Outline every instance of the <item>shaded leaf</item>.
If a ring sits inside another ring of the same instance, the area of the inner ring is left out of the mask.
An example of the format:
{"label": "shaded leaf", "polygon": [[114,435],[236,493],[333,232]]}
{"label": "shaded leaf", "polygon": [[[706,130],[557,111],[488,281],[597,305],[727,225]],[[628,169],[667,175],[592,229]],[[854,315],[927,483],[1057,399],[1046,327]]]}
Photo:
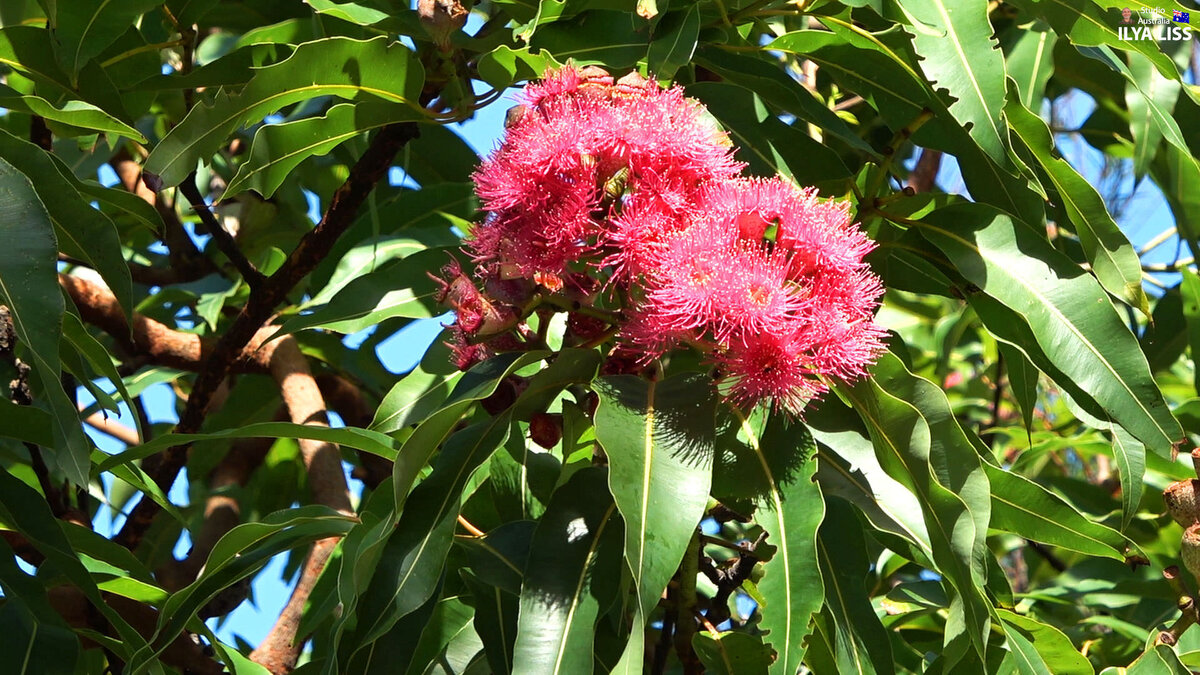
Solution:
{"label": "shaded leaf", "polygon": [[625,523],[625,556],[637,588],[635,613],[631,638],[614,672],[641,672],[645,624],[680,562],[703,513],[708,498],[712,464],[715,396],[710,383],[703,377],[688,373],[656,382],[625,375],[601,378],[596,389],[601,401],[595,417],[597,437],[609,459],[609,488]]}
{"label": "shaded leaf", "polygon": [[867,556],[865,541],[859,529],[859,523],[849,508],[839,500],[831,500],[826,503],[826,514],[820,528],[816,551],[824,586],[825,603],[836,626],[835,653],[839,673],[894,673],[893,659],[887,633],[876,615],[864,583],[872,563]]}
{"label": "shaded leaf", "polygon": [[700,5],[694,4],[684,11],[670,12],[660,19],[655,26],[647,55],[647,66],[651,74],[660,80],[672,79],[676,71],[690,61],[696,48],[700,25]]}
{"label": "shaded leaf", "polygon": [[607,471],[597,466],[580,470],[554,495],[534,534],[520,598],[520,617],[514,654],[513,673],[589,673],[592,669],[595,625],[601,609],[611,601],[621,575],[620,555],[622,523],[607,487]]}
{"label": "shaded leaf", "polygon": [[714,635],[704,632],[698,632],[693,636],[692,645],[701,661],[712,675],[765,675],[771,662],[771,649],[764,645],[761,638],[744,633],[731,631]]}
{"label": "shaded leaf", "polygon": [[59,44],[58,58],[74,82],[86,63],[115,41],[135,19],[159,4],[162,0],[124,0],[120,2],[95,2],[91,0],[55,0],[51,24],[55,38]]}
{"label": "shaded leaf", "polygon": [[744,417],[740,411],[731,409],[740,427],[740,436],[757,461],[758,473],[754,479],[759,487],[755,519],[768,534],[767,542],[777,549],[771,559],[763,564],[763,576],[756,584],[764,603],[759,625],[769,632],[766,639],[779,655],[771,667],[772,673],[793,673],[800,667],[805,651],[804,640],[808,633],[811,615],[819,610],[824,600],[817,554],[817,530],[825,513],[820,487],[813,479],[816,472],[816,445],[803,426],[789,424],[783,415]]}

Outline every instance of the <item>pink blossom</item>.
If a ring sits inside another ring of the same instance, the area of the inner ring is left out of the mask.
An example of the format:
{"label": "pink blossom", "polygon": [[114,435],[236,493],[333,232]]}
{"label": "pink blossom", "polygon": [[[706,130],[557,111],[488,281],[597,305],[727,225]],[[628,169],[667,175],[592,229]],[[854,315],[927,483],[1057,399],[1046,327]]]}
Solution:
{"label": "pink blossom", "polygon": [[675,349],[696,349],[719,370],[719,386],[733,404],[747,406],[766,401],[795,415],[831,381],[861,377],[883,349],[884,330],[873,321],[883,288],[863,259],[875,244],[852,222],[847,203],[820,200],[813,189],[801,189],[783,178],[743,178],[730,141],[703,106],[676,88],[665,89],[633,73],[615,82],[603,69],[566,67],[527,87],[520,106],[511,111],[504,140],[475,173],[476,190],[487,216],[473,230],[468,246],[489,291],[480,295],[457,268],[448,270],[443,296],[457,311],[455,358],[466,364],[492,351],[470,344],[493,326],[504,325],[503,338],[517,317],[511,310],[539,293],[556,296],[558,307],[618,306],[609,323],[570,313],[570,330],[581,338],[605,335],[607,325],[621,330],[615,360],[634,370]]}

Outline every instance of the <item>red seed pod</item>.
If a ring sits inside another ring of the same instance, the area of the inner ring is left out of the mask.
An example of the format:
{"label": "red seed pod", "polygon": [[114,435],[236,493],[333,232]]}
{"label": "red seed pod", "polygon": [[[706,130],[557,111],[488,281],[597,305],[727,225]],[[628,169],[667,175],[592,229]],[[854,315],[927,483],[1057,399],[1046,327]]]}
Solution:
{"label": "red seed pod", "polygon": [[567,323],[569,333],[585,341],[601,336],[608,327],[607,323],[600,319],[572,312],[568,314]]}
{"label": "red seed pod", "polygon": [[529,427],[530,439],[538,445],[549,450],[554,448],[561,439],[563,434],[561,414],[540,412],[533,415],[530,420]]}

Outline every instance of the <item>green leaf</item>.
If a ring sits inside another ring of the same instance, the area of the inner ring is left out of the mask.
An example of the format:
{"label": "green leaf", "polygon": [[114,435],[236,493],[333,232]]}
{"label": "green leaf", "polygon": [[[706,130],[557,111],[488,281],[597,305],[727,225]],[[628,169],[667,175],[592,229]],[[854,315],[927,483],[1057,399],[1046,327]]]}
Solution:
{"label": "green leaf", "polygon": [[166,186],[178,185],[195,167],[197,161],[211,157],[230,135],[243,126],[255,122],[287,105],[320,96],[389,101],[398,107],[411,108],[416,106],[424,80],[423,69],[407,47],[382,37],[366,41],[334,37],[303,44],[287,60],[258,70],[252,79],[236,95],[223,90],[211,105],[197,105],[152,151],[144,166],[145,171],[158,175]]}
{"label": "green leaf", "polygon": [[1121,525],[1122,532],[1127,530],[1133,521],[1140,507],[1145,487],[1144,480],[1146,465],[1146,449],[1144,445],[1119,426],[1113,425],[1111,430],[1113,442],[1112,448],[1119,472],[1121,487],[1122,516]]}
{"label": "green leaf", "polygon": [[[1180,269],[1181,281],[1179,288],[1182,301],[1182,312],[1185,322],[1188,347],[1193,361],[1200,359],[1200,276],[1187,267]],[[1200,369],[1193,376],[1194,387],[1200,392]]]}
{"label": "green leaf", "polygon": [[693,4],[685,11],[670,12],[660,19],[655,26],[647,55],[647,67],[652,76],[660,80],[668,80],[674,77],[676,71],[690,61],[696,48],[700,26],[700,4]]}
{"label": "green leaf", "polygon": [[[58,248],[51,219],[29,180],[21,171],[4,159],[0,159],[0,241],[7,242],[0,250],[0,301],[9,307],[17,337],[24,346],[32,351],[47,370],[57,375],[59,360],[57,351],[64,303],[57,284],[56,265]],[[10,137],[0,133],[0,138]]]}
{"label": "green leaf", "polygon": [[[356,659],[347,664],[344,672],[362,673],[366,675],[405,673],[421,643],[426,628],[432,626],[435,633],[445,625],[445,615],[450,612],[461,613],[466,616],[463,626],[470,618],[467,608],[458,597],[439,599],[436,591],[428,601],[417,610],[400,619],[383,639],[377,641],[369,652],[359,652]],[[331,658],[326,660],[324,672],[330,673],[337,660]]]}
{"label": "green leaf", "polygon": [[537,79],[548,69],[562,66],[549,53],[542,50],[531,52],[527,46],[515,50],[506,45],[501,45],[480,57],[477,66],[480,79],[496,89],[504,89],[517,82]]}
{"label": "green leaf", "polygon": [[816,472],[816,445],[804,426],[791,424],[781,415],[745,417],[740,411],[730,408],[741,432],[739,436],[754,459],[758,470],[753,480],[758,488],[755,519],[768,534],[767,542],[776,548],[774,556],[763,565],[763,577],[756,583],[764,605],[759,626],[768,632],[767,640],[779,655],[770,670],[774,673],[793,673],[799,668],[805,652],[804,641],[808,633],[811,616],[819,610],[824,601],[817,555],[817,531],[825,513],[820,487],[813,479]]}
{"label": "green leaf", "polygon": [[699,632],[693,635],[692,644],[694,650],[711,675],[766,675],[772,657],[770,648],[764,645],[761,638],[746,633],[729,631],[714,636],[704,632]]}
{"label": "green leaf", "polygon": [[[1172,109],[1176,101],[1176,96],[1171,96],[1170,92],[1156,91],[1163,88],[1141,78],[1107,46],[1102,45],[1095,47],[1079,47],[1079,51],[1085,55],[1099,61],[1124,76],[1127,82],[1141,95],[1146,107],[1145,111],[1157,129],[1168,142],[1181,149],[1186,149],[1187,145],[1178,124],[1172,116]],[[1128,54],[1132,64],[1136,62],[1142,57],[1137,54]],[[1171,108],[1164,107],[1158,103],[1160,98],[1167,100]],[[1144,69],[1139,68],[1139,73],[1145,73]],[[1155,98],[1156,92],[1159,97]]]}
{"label": "green leaf", "polygon": [[1059,36],[1043,22],[1038,21],[1030,25],[1015,26],[1010,31],[1014,38],[1006,47],[1005,65],[1008,76],[1013,79],[1019,92],[1019,100],[1010,98],[1006,105],[1014,105],[1018,102],[1026,108],[1040,111],[1047,83],[1054,71],[1053,50]]}
{"label": "green leaf", "polygon": [[622,523],[607,487],[607,471],[599,466],[579,470],[562,488],[555,492],[534,533],[520,597],[520,616],[514,653],[513,673],[588,673],[592,671],[594,631],[600,611],[609,604],[617,591],[622,569],[620,556]]}
{"label": "green leaf", "polygon": [[[63,316],[63,333],[65,340],[75,352],[84,357],[95,372],[107,378],[121,396],[122,401],[131,404],[133,400],[109,353],[87,330],[78,316],[72,311],[66,311]],[[137,421],[140,436],[145,436],[145,429],[141,428],[140,417]]]}
{"label": "green leaf", "polygon": [[1159,151],[1151,168],[1151,175],[1161,190],[1173,214],[1179,235],[1188,245],[1194,257],[1200,255],[1200,230],[1195,223],[1200,223],[1200,165],[1190,151],[1181,149],[1172,145],[1166,145]]}
{"label": "green leaf", "polygon": [[[878,157],[873,148],[811,92],[780,69],[778,65],[761,58],[734,53],[707,46],[697,50],[695,61],[733,83],[752,91],[769,103],[807,122],[815,125],[852,148],[870,157]],[[786,49],[786,45],[775,46],[778,39],[768,47]]]}
{"label": "green leaf", "polygon": [[319,440],[365,451],[390,460],[395,459],[397,452],[395,448],[396,442],[386,434],[353,427],[330,428],[325,426],[307,425],[284,422],[262,422],[207,433],[185,434],[166,434],[109,457],[96,469],[101,472],[147,457],[171,447],[181,446],[199,441],[236,439],[241,438],[282,438]]}
{"label": "green leaf", "polygon": [[855,413],[835,398],[830,397],[805,411],[806,425],[819,443],[819,463],[817,476],[823,492],[853,503],[876,529],[911,542],[927,559],[932,559],[933,547],[918,498],[901,483],[889,476],[880,463],[865,429]]}
{"label": "green leaf", "polygon": [[270,198],[295,168],[308,157],[325,155],[342,143],[372,129],[396,122],[418,121],[423,118],[421,113],[411,108],[377,101],[364,101],[357,104],[339,104],[330,108],[325,115],[277,124],[264,125],[255,133],[248,159],[242,164],[222,195],[222,199],[228,199],[246,189],[254,189],[265,198]]}
{"label": "green leaf", "polygon": [[1098,284],[1030,228],[989,207],[978,204],[949,206],[928,215],[918,229],[943,252],[966,279],[1013,311],[1026,317],[1045,356],[1080,388],[1094,397],[1114,420],[1154,451],[1165,454],[1182,434],[1152,378],[1144,355]]}
{"label": "green leaf", "polygon": [[581,13],[569,20],[559,20],[541,27],[533,37],[530,45],[531,49],[545,49],[558,63],[565,63],[571,58],[579,64],[599,63],[610,69],[629,68],[646,54],[648,43],[648,24],[630,11],[593,10]]}
{"label": "green leaf", "polygon": [[272,339],[306,330],[321,329],[347,334],[351,334],[378,324],[387,319],[396,317],[429,318],[444,312],[435,299],[440,287],[428,274],[446,260],[446,252],[442,250],[428,250],[383,264],[368,273],[352,280],[323,304],[285,321]]}
{"label": "green leaf", "polygon": [[201,574],[193,583],[169,596],[162,606],[152,644],[138,650],[129,664],[132,672],[137,673],[166,648],[184,629],[198,611],[222,590],[253,574],[267,564],[276,555],[325,538],[346,535],[357,519],[324,506],[311,505],[269,514],[259,522],[245,523],[230,530],[214,545]]}
{"label": "green leaf", "polygon": [[[1120,17],[1116,11],[1102,8],[1095,2],[1079,3],[1068,0],[1014,0],[1014,4],[1029,13],[1042,18],[1061,36],[1068,38],[1071,44],[1086,47],[1105,45],[1132,52],[1136,52],[1150,60],[1162,75],[1175,80],[1179,79],[1179,70],[1154,40],[1122,40],[1117,30]],[[1125,6],[1117,3],[1105,3],[1116,9]],[[1146,2],[1132,3],[1136,6],[1148,6]]]}
{"label": "green leaf", "polygon": [[825,601],[836,626],[835,655],[839,673],[880,674],[895,672],[888,635],[872,607],[865,583],[872,562],[867,555],[866,544],[857,520],[848,506],[840,500],[828,500],[826,504],[826,512],[817,541],[817,555],[824,584]]}
{"label": "green leaf", "polygon": [[[415,444],[419,428],[400,451],[395,472],[397,508],[403,505],[403,513],[385,547],[382,558],[360,602],[357,644],[362,649],[385,634],[396,621],[428,600],[432,584],[441,574],[450,545],[464,489],[470,476],[509,437],[512,420],[543,409],[569,384],[590,381],[598,365],[597,353],[590,350],[572,350],[565,353],[530,379],[528,386],[511,408],[488,420],[477,423],[449,437],[435,461],[430,475],[407,495],[407,487],[449,429],[444,426]],[[443,412],[449,412],[456,422],[471,388],[494,389],[499,378],[480,381],[480,374],[473,370],[463,377]],[[487,361],[504,373],[507,365],[522,363],[514,354]],[[518,356],[530,362],[543,358],[545,354],[525,353]]]}
{"label": "green leaf", "polygon": [[463,374],[447,399],[415,429],[413,433],[404,443],[397,455],[393,473],[394,499],[397,509],[403,505],[413,484],[435,450],[449,434],[462,416],[473,403],[491,396],[506,377],[519,369],[546,358],[548,352],[510,352],[503,353],[474,366]]}
{"label": "green leaf", "polygon": [[45,447],[53,445],[52,426],[52,418],[47,412],[36,407],[18,405],[5,398],[0,398],[0,435]]}
{"label": "green leaf", "polygon": [[[416,647],[410,664],[406,672],[412,675],[423,673],[445,673],[451,675],[461,671],[454,667],[447,671],[437,669],[439,665],[445,666],[447,662],[443,660],[450,645],[458,638],[464,635],[473,635],[472,618],[473,614],[472,607],[465,603],[463,597],[456,596],[441,599],[436,605]],[[379,663],[381,667],[375,672],[386,673],[396,673],[395,664]]]}
{"label": "green leaf", "polygon": [[1027,356],[1007,343],[997,341],[998,349],[1004,360],[1005,371],[1007,375],[1010,389],[1022,414],[1022,420],[1027,431],[1032,430],[1034,413],[1037,403],[1038,391],[1037,387],[1040,373]]}
{"label": "green leaf", "polygon": [[473,425],[451,436],[438,456],[431,475],[414,489],[394,532],[389,538],[373,577],[359,603],[357,642],[362,650],[384,635],[398,620],[428,601],[436,580],[442,575],[446,555],[450,548],[464,486],[474,470],[480,466],[494,450],[503,444],[510,432],[510,417],[503,413],[500,417]]}
{"label": "green leaf", "polygon": [[1011,213],[1026,216],[1034,214],[1041,218],[1043,200],[1022,180],[1013,176],[979,147],[968,132],[956,123],[942,99],[934,92],[905,56],[912,50],[910,37],[898,27],[874,33],[832,16],[820,16],[829,31],[806,30],[787,33],[770,43],[770,48],[801,55],[814,61],[842,87],[862,96],[875,106],[892,130],[899,131],[932,112],[933,116],[912,134],[912,141],[920,146],[941,150],[955,155],[968,188],[975,199],[991,203]]}
{"label": "green leaf", "polygon": [[1110,215],[1101,196],[1091,184],[1056,153],[1050,131],[1042,119],[1018,103],[1014,84],[1010,82],[1010,98],[1004,109],[1009,123],[1046,172],[1055,186],[1058,196],[1075,228],[1088,259],[1097,278],[1107,291],[1148,315],[1149,311],[1148,299],[1142,287],[1140,259],[1128,240]]}
{"label": "green leaf", "polygon": [[[451,247],[461,243],[460,239],[444,227],[403,228],[400,235],[390,235],[367,239],[358,243],[341,257],[330,277],[319,290],[304,306],[310,306],[328,303],[344,288],[353,281],[376,270],[390,261],[403,259],[431,248]],[[436,261],[438,256],[422,256],[421,261]],[[447,259],[443,253],[442,260]]]}
{"label": "green leaf", "polygon": [[726,84],[702,82],[688,87],[688,93],[700,99],[728,132],[738,150],[737,159],[748,162],[751,173],[764,176],[778,173],[804,185],[839,183],[843,187],[851,174],[835,151],[814,140],[802,130],[784,123],[766,109],[759,95],[751,91]]}
{"label": "green leaf", "polygon": [[14,476],[5,469],[0,468],[0,520],[20,533],[46,558],[46,563],[84,593],[91,605],[118,631],[119,643],[114,649],[123,659],[147,643],[126,621],[123,617],[105,602],[88,569],[84,566],[65,535],[58,520],[52,515],[44,496]]}
{"label": "green leaf", "polygon": [[[980,484],[981,472],[970,465],[951,466],[965,456],[961,447],[947,447],[947,442],[957,445],[950,429],[957,426],[953,416],[945,417],[948,410],[931,410],[939,417],[928,421],[920,409],[896,395],[920,395],[927,406],[936,394],[944,395],[933,384],[909,374],[897,358],[889,353],[882,356],[872,370],[874,377],[851,386],[843,385],[837,388],[864,421],[874,442],[878,459],[889,476],[903,484],[919,499],[932,542],[933,560],[951,590],[951,622],[958,621],[958,632],[946,629],[944,655],[947,669],[957,663],[973,647],[977,655],[982,656],[990,623],[989,604],[982,590],[987,575],[982,567],[983,541],[986,530],[980,531],[977,521],[981,516],[986,529],[988,508],[986,479]],[[970,646],[960,644],[963,631]]]}
{"label": "green leaf", "polygon": [[[1166,291],[1156,302],[1151,318],[1139,340],[1142,348],[1147,357],[1152,373],[1158,373],[1173,365],[1189,346],[1189,334],[1183,313],[1182,286],[1178,285]],[[1195,300],[1199,318],[1200,316],[1200,295]]]}
{"label": "green leaf", "polygon": [[920,66],[926,77],[937,87],[944,88],[957,100],[948,107],[951,113],[992,160],[1002,167],[1008,167],[1007,141],[1008,135],[1002,120],[1001,110],[1005,100],[1005,63],[992,36],[993,29],[989,21],[986,7],[970,0],[897,0],[898,6],[911,23],[909,30],[913,35],[913,47],[922,58]]}
{"label": "green leaf", "polygon": [[1124,671],[1126,675],[1188,675],[1191,671],[1180,662],[1179,657],[1171,647],[1160,644],[1148,649]]}
{"label": "green leaf", "polygon": [[116,40],[135,19],[161,3],[161,0],[130,0],[112,1],[76,0],[55,0],[51,25],[59,47],[57,51],[59,61],[70,75],[73,84],[85,65]]}
{"label": "green leaf", "polygon": [[[432,372],[427,371],[423,363],[406,375],[390,389],[377,409],[369,429],[383,433],[391,433],[410,425],[422,422],[430,416],[446,397],[462,375],[459,371],[445,372],[445,368]],[[444,355],[443,351],[435,347],[432,351],[438,355]]]}
{"label": "green leaf", "polygon": [[1057,495],[1023,476],[986,463],[984,467],[991,485],[992,520],[990,524],[992,528],[1013,533],[1025,538],[1092,556],[1106,557],[1121,561],[1125,560],[1124,550],[1131,544],[1120,532],[1090,520]]}
{"label": "green leaf", "polygon": [[1011,640],[1017,634],[1036,650],[1035,654],[1037,659],[1034,663],[1042,666],[1033,672],[1052,672],[1056,675],[1090,675],[1095,672],[1088,660],[1059,629],[1036,620],[1001,608],[998,612],[1006,632]]}
{"label": "green leaf", "polygon": [[33,378],[36,395],[44,398],[52,413],[53,459],[69,480],[78,485],[88,485],[90,444],[80,426],[77,409],[66,396],[59,381],[60,363],[58,348],[62,331],[63,297],[57,285],[57,245],[51,219],[28,178],[4,159],[0,159],[0,240],[7,243],[0,251],[0,304],[8,305],[19,342],[32,353]]}
{"label": "green leaf", "polygon": [[632,636],[614,672],[632,673],[641,671],[645,625],[677,567],[701,518],[708,499],[713,454],[715,401],[712,385],[704,376],[677,375],[657,383],[626,375],[601,378],[596,387],[601,401],[595,416],[597,437],[609,459],[609,488],[625,522],[625,557],[638,590]]}
{"label": "green leaf", "polygon": [[38,96],[32,95],[23,95],[8,87],[0,86],[0,107],[39,116],[49,121],[128,138],[144,144],[147,140],[140,132],[92,104],[77,100],[67,100],[57,106]]}
{"label": "green leaf", "polygon": [[1182,85],[1179,80],[1164,78],[1149,59],[1139,54],[1130,53],[1128,66],[1132,80],[1127,84],[1125,101],[1129,114],[1131,131],[1133,138],[1133,153],[1135,181],[1139,181],[1145,176],[1164,137],[1164,131],[1155,115],[1163,114],[1173,116],[1176,102]]}
{"label": "green leaf", "polygon": [[110,219],[97,209],[92,208],[76,187],[81,187],[81,182],[55,158],[37,146],[0,131],[0,154],[18,170],[29,178],[42,201],[53,225],[60,250],[99,272],[129,318],[133,308],[131,279],[116,229]]}
{"label": "green leaf", "polygon": [[518,598],[510,594],[503,592],[500,588],[484,583],[464,569],[460,573],[473,596],[475,607],[473,625],[484,646],[488,662],[492,672],[501,675],[512,672],[514,645],[517,632],[518,612]]}
{"label": "green leaf", "polygon": [[[543,521],[519,520],[508,522],[495,528],[482,537],[463,538],[456,541],[466,552],[470,560],[470,567],[482,582],[501,589],[515,597],[520,597],[528,557],[532,552],[532,540],[538,523]],[[493,458],[501,456],[498,452]]]}

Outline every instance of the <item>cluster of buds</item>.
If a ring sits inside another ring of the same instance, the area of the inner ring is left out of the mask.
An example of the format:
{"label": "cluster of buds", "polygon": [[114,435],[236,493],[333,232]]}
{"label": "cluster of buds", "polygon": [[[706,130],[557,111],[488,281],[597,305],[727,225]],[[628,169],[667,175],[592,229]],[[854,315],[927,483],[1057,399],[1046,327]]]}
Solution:
{"label": "cluster of buds", "polygon": [[825,201],[781,178],[746,178],[730,141],[703,106],[676,88],[665,89],[635,73],[616,81],[600,68],[553,70],[525,90],[522,103],[511,111],[502,143],[473,176],[486,218],[474,228],[467,246],[483,291],[454,264],[445,269],[441,299],[456,311],[454,354],[461,368],[529,338],[522,319],[548,306],[569,311],[568,329],[588,345],[611,336],[618,342],[612,358],[646,364],[676,349],[697,349],[716,370],[720,389],[732,403],[747,406],[766,400],[795,414],[826,389],[829,378],[847,380],[860,376],[881,351],[884,332],[872,319],[883,289],[862,258],[874,245],[851,221],[846,205]]}

